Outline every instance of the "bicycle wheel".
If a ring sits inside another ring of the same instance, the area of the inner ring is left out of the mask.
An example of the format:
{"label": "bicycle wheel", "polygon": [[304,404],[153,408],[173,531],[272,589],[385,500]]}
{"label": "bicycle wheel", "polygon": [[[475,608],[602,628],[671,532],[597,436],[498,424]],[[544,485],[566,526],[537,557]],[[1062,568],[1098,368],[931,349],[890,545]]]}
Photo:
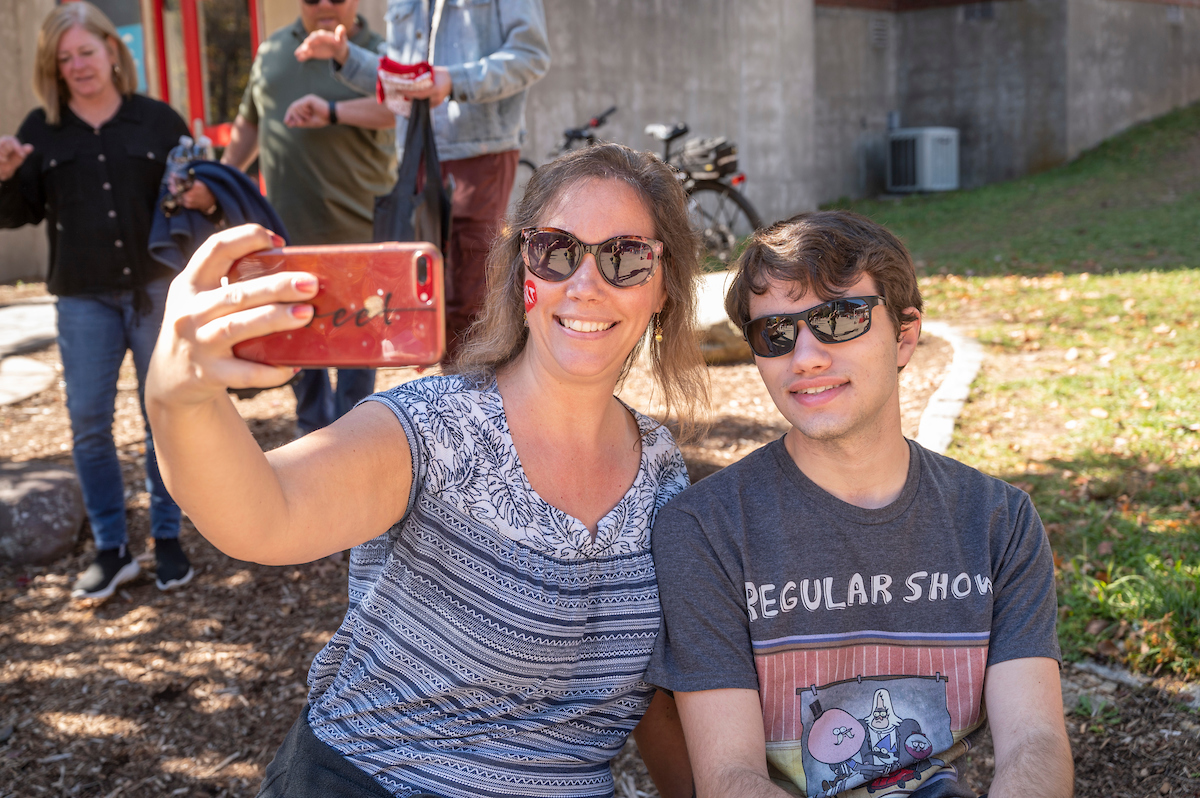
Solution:
{"label": "bicycle wheel", "polygon": [[762,225],[761,219],[752,205],[741,193],[727,184],[714,181],[710,182],[694,182],[689,194],[688,207],[693,226],[702,236],[702,267],[708,270],[717,270],[727,267],[735,258],[746,238]]}
{"label": "bicycle wheel", "polygon": [[537,167],[531,160],[524,158],[519,158],[512,189],[507,207],[507,214],[511,216],[520,200],[524,195],[529,180],[532,176]]}

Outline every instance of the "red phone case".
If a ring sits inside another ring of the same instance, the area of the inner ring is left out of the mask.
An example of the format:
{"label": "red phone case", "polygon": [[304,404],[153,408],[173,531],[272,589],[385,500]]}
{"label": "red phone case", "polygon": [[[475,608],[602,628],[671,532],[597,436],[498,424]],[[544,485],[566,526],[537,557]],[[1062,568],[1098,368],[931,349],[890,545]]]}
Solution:
{"label": "red phone case", "polygon": [[310,367],[390,367],[434,364],[441,359],[445,346],[444,280],[442,256],[434,244],[419,242],[288,247],[252,253],[236,262],[228,274],[230,283],[279,272],[308,272],[318,277],[314,319],[305,327],[256,338],[234,345],[234,354],[244,359],[275,365]]}

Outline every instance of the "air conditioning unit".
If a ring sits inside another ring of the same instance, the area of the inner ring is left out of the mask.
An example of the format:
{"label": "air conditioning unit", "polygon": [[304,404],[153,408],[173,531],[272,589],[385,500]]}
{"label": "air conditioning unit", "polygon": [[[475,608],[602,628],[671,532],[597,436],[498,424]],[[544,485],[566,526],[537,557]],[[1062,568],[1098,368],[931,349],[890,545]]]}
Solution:
{"label": "air conditioning unit", "polygon": [[888,193],[958,190],[959,186],[958,154],[959,150],[959,132],[956,128],[940,127],[924,127],[920,128],[900,128],[889,131],[886,184]]}

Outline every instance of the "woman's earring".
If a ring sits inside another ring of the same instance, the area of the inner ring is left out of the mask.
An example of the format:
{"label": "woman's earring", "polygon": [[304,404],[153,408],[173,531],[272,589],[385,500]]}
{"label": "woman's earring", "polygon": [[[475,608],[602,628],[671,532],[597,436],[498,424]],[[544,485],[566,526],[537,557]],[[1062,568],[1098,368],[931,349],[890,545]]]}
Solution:
{"label": "woman's earring", "polygon": [[115,63],[113,65],[113,71],[116,75],[121,73],[121,68],[119,64]]}
{"label": "woman's earring", "polygon": [[663,339],[663,329],[659,313],[654,313],[654,338],[656,342],[661,343]]}

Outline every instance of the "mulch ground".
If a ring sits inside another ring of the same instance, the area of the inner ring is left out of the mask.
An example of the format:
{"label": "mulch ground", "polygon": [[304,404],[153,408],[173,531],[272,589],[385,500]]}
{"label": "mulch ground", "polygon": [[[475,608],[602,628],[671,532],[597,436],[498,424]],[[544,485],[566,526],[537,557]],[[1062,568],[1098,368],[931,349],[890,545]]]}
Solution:
{"label": "mulch ground", "polygon": [[[182,540],[198,572],[194,581],[180,592],[162,594],[146,576],[125,586],[108,602],[94,607],[69,600],[70,582],[89,562],[93,548],[86,526],[72,555],[48,567],[0,566],[0,796],[254,796],[265,767],[305,702],[307,665],[341,622],[346,608],[346,562],[329,559],[302,566],[266,567],[232,560],[210,547],[185,520]],[[1096,714],[1068,715],[1081,798],[1155,795],[1200,796],[1200,718],[1158,690],[1136,691],[1065,670],[1064,681]],[[786,429],[750,364],[712,367],[714,423],[705,438],[684,449],[694,479],[712,472],[778,436]],[[23,402],[0,408],[0,455],[15,461],[37,459],[70,464],[70,438],[61,384]],[[125,471],[131,544],[152,569],[136,384],[128,361],[120,379],[115,432]],[[949,345],[931,338],[901,377],[905,433],[914,436],[919,415],[950,359]],[[293,437],[294,401],[289,389],[277,389],[236,404],[264,449],[282,445]],[[656,795],[631,743],[614,764],[618,798]],[[987,789],[993,762],[988,744],[964,757],[963,776],[978,792]],[[645,374],[634,371],[621,394],[635,407],[654,408]],[[410,370],[380,372],[379,388],[415,377]],[[57,364],[53,347],[31,357]],[[13,299],[0,287],[0,303]]]}

